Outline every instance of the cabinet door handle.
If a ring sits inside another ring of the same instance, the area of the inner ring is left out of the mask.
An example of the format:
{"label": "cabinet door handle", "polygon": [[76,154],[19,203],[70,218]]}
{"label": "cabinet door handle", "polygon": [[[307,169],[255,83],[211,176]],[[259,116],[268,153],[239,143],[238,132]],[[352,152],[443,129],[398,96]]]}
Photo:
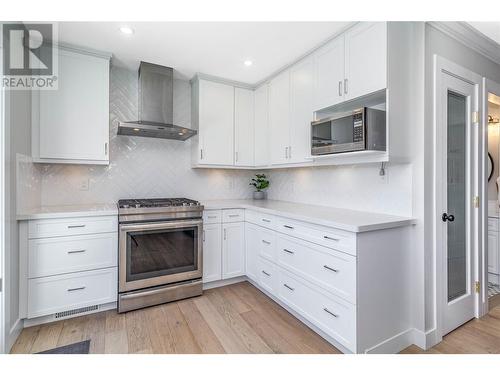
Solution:
{"label": "cabinet door handle", "polygon": [[108,143],[106,142],[104,146],[106,147],[104,147],[105,149],[105,154],[107,157],[108,153]]}
{"label": "cabinet door handle", "polygon": [[282,226],[288,229],[294,229],[294,227],[292,226],[286,225],[284,225]]}
{"label": "cabinet door handle", "polygon": [[339,271],[340,270],[336,269],[330,267],[326,265],[324,265],[324,268],[333,272],[338,273]]}
{"label": "cabinet door handle", "polygon": [[294,291],[296,289],[292,287],[291,287],[285,283],[286,284],[283,284],[285,287],[291,291]]}
{"label": "cabinet door handle", "polygon": [[203,149],[200,149],[200,159],[203,159]]}
{"label": "cabinet door handle", "polygon": [[288,147],[289,151],[288,154],[288,158],[291,159],[292,157],[292,146],[290,146]]}
{"label": "cabinet door handle", "polygon": [[205,242],[205,230],[203,230],[202,233],[202,241]]}
{"label": "cabinet door handle", "polygon": [[270,223],[272,221],[267,219],[262,219],[263,223],[264,222]]}
{"label": "cabinet door handle", "polygon": [[326,235],[322,237],[325,239],[336,241],[338,241],[341,239],[333,237],[331,237]]}
{"label": "cabinet door handle", "polygon": [[224,240],[226,240],[226,228],[224,228],[223,233]]}
{"label": "cabinet door handle", "polygon": [[347,94],[348,92],[348,80],[346,77],[344,80],[344,93]]}
{"label": "cabinet door handle", "polygon": [[87,287],[83,286],[82,287],[72,288],[67,289],[68,292],[76,291],[81,290],[83,290]]}
{"label": "cabinet door handle", "polygon": [[338,315],[332,312],[325,307],[326,308],[323,308],[324,311],[329,314],[336,318],[338,318]]}
{"label": "cabinet door handle", "polygon": [[338,84],[338,93],[341,98],[342,95],[342,81],[339,81]]}
{"label": "cabinet door handle", "polygon": [[262,240],[263,243],[269,245],[271,244],[271,242],[264,240]]}
{"label": "cabinet door handle", "polygon": [[283,249],[283,251],[289,254],[292,254],[293,256],[294,252],[287,249]]}
{"label": "cabinet door handle", "polygon": [[261,272],[265,275],[269,277],[270,276],[272,275],[266,272],[267,271],[262,270]]}
{"label": "cabinet door handle", "polygon": [[238,162],[238,153],[236,150],[235,155],[235,161]]}
{"label": "cabinet door handle", "polygon": [[67,254],[70,254],[83,253],[87,251],[83,249],[81,250],[72,250],[67,252]]}
{"label": "cabinet door handle", "polygon": [[68,229],[81,228],[85,227],[87,225],[68,225],[67,227]]}

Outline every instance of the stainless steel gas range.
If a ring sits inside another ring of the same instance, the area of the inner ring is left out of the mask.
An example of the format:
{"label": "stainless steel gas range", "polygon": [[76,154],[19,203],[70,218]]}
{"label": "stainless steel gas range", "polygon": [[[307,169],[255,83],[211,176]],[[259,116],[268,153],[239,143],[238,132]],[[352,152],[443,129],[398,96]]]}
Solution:
{"label": "stainless steel gas range", "polygon": [[124,312],[202,294],[202,237],[203,224],[202,219],[203,207],[198,201],[182,198],[156,199],[122,200],[118,201],[119,225],[119,279],[118,312]]}

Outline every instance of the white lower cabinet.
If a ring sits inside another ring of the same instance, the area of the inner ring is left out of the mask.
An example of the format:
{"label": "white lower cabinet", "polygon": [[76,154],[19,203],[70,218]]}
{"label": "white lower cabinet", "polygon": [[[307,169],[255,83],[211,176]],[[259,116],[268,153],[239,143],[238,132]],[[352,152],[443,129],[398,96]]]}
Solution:
{"label": "white lower cabinet", "polygon": [[283,306],[309,323],[320,334],[342,351],[358,353],[382,353],[402,350],[411,339],[408,334],[411,330],[407,302],[409,290],[405,288],[408,258],[405,246],[409,240],[409,227],[404,227],[358,233],[354,233],[249,210],[245,211],[247,275],[251,281]]}
{"label": "white lower cabinet", "polygon": [[222,256],[222,245],[221,224],[208,224],[204,225],[203,234],[203,282],[208,282],[221,280],[222,276],[222,266],[221,262]]}
{"label": "white lower cabinet", "polygon": [[20,318],[42,318],[46,321],[99,310],[100,306],[114,303],[117,299],[118,228],[116,215],[105,215],[69,218],[39,219],[20,222]]}
{"label": "white lower cabinet", "polygon": [[222,279],[228,279],[234,277],[245,275],[245,261],[244,222],[236,222],[234,223],[223,223],[222,227],[223,231],[222,260]]}
{"label": "white lower cabinet", "polygon": [[106,269],[98,270],[32,279],[29,280],[28,297],[28,318],[33,318],[50,314],[60,312],[86,307],[92,305],[98,305],[116,301],[117,295],[117,267]]}

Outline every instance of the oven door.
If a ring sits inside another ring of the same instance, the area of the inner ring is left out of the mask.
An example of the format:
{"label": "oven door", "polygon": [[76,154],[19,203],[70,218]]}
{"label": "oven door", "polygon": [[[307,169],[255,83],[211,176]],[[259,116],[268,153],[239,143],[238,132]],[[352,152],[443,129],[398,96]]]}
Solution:
{"label": "oven door", "polygon": [[202,220],[185,220],[187,221],[141,223],[129,224],[120,224],[119,229],[119,291],[124,292],[198,278],[202,278],[202,240],[199,236],[202,232]]}
{"label": "oven door", "polygon": [[326,119],[316,121],[311,123],[311,155],[321,155],[345,152],[360,151],[365,149],[365,132],[363,111],[359,110],[354,112],[339,114],[337,116]]}

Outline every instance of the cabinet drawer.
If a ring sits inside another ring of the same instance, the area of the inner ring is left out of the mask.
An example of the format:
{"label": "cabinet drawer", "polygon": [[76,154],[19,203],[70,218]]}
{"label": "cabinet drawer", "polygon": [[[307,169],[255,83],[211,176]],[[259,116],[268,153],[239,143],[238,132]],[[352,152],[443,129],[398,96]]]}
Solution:
{"label": "cabinet drawer", "polygon": [[320,292],[309,284],[302,281],[285,271],[280,269],[279,274],[278,297],[285,303],[308,320],[347,348],[354,352],[356,351],[356,344],[355,340],[356,334],[356,307],[349,303]]}
{"label": "cabinet drawer", "polygon": [[28,286],[28,318],[32,318],[73,309],[94,305],[107,303],[116,301],[117,297],[117,267],[113,268],[41,278],[30,279]]}
{"label": "cabinet drawer", "polygon": [[222,211],[222,216],[224,224],[225,223],[235,222],[239,222],[244,221],[245,218],[243,209],[226,209]]}
{"label": "cabinet drawer", "polygon": [[117,233],[104,233],[102,234],[51,238],[35,239],[29,240],[28,268],[29,278],[34,278],[96,269],[113,267],[117,266],[118,247],[117,242]]}
{"label": "cabinet drawer", "polygon": [[278,264],[289,271],[298,275],[348,301],[354,304],[356,303],[356,258],[350,255],[283,235],[278,235],[277,242],[277,252]]}
{"label": "cabinet drawer", "polygon": [[111,232],[117,232],[118,227],[117,216],[99,216],[97,217],[85,217],[56,219],[49,219],[33,220],[29,221],[29,238],[38,238],[53,237],[77,235],[102,233]]}
{"label": "cabinet drawer", "polygon": [[488,231],[498,232],[499,230],[499,222],[497,218],[488,218]]}
{"label": "cabinet drawer", "polygon": [[203,213],[203,220],[204,224],[214,224],[221,223],[222,221],[222,211],[220,210],[205,210]]}
{"label": "cabinet drawer", "polygon": [[352,255],[356,255],[356,234],[354,233],[302,222],[294,220],[282,218],[278,218],[277,223],[276,230],[282,233],[321,245],[348,253]]}
{"label": "cabinet drawer", "polygon": [[258,271],[259,285],[270,293],[276,293],[276,285],[278,281],[278,277],[276,267],[274,264],[266,260],[261,257],[258,257]]}
{"label": "cabinet drawer", "polygon": [[258,233],[258,254],[262,257],[268,260],[272,261],[276,261],[275,249],[276,245],[276,235],[273,231],[263,228],[259,228]]}
{"label": "cabinet drawer", "polygon": [[254,224],[265,227],[270,229],[274,229],[276,220],[276,217],[274,216],[263,213],[258,212],[249,210],[246,210],[245,215],[245,220]]}

